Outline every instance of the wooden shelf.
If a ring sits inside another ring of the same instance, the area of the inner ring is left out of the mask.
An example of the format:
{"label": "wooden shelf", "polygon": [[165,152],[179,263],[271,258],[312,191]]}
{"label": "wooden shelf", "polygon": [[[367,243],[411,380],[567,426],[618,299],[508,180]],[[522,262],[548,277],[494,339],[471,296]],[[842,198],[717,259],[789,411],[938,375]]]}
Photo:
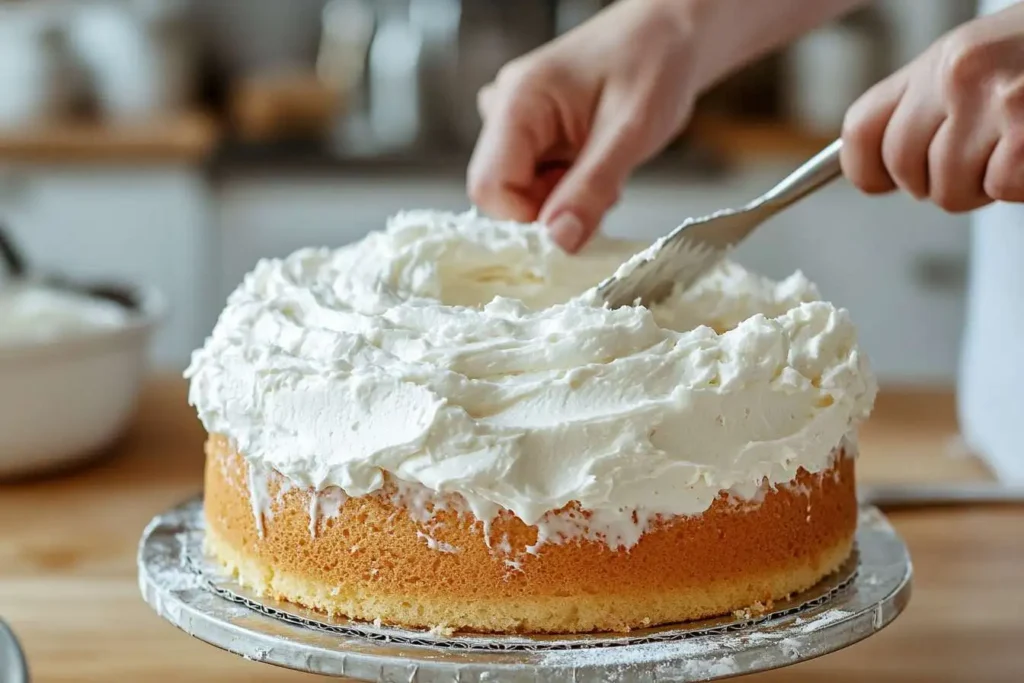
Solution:
{"label": "wooden shelf", "polygon": [[[43,124],[16,131],[0,131],[0,162],[55,163],[110,163],[166,161],[203,162],[212,154],[222,138],[222,125],[211,115],[197,110],[142,123],[118,124],[95,121],[74,121]],[[809,157],[827,145],[835,137],[810,134],[786,122],[748,120],[710,112],[698,112],[687,129],[688,136],[732,163],[748,163],[781,158],[789,160]],[[254,125],[245,118],[242,130],[250,130]],[[267,137],[262,127],[260,137]]]}
{"label": "wooden shelf", "polygon": [[820,151],[839,135],[838,131],[832,136],[817,135],[804,131],[785,121],[749,120],[712,113],[697,113],[686,131],[697,142],[719,153],[731,162],[747,163],[775,158],[798,159],[810,157]]}
{"label": "wooden shelf", "polygon": [[213,151],[220,138],[220,129],[214,118],[206,113],[195,111],[141,123],[119,124],[95,121],[73,121],[44,124],[16,131],[0,131],[0,162],[59,163],[100,163],[169,161],[182,162],[203,162]]}

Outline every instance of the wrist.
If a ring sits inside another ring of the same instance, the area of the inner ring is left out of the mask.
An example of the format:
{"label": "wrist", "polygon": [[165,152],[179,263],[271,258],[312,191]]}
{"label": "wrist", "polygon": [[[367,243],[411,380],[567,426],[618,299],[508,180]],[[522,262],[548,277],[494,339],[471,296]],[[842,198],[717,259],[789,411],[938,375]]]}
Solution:
{"label": "wrist", "polygon": [[742,0],[639,0],[654,4],[665,19],[671,19],[691,43],[692,64],[690,72],[696,94],[700,95],[733,72],[812,29],[861,5],[868,4],[866,0]]}
{"label": "wrist", "polygon": [[722,25],[723,11],[723,5],[731,4],[733,0],[634,0],[648,5],[649,11],[654,12],[657,21],[669,22],[689,46],[690,62],[689,69],[691,85],[696,97],[711,87],[721,78],[723,70],[719,64],[722,54],[728,51],[714,45],[725,38],[718,27]]}

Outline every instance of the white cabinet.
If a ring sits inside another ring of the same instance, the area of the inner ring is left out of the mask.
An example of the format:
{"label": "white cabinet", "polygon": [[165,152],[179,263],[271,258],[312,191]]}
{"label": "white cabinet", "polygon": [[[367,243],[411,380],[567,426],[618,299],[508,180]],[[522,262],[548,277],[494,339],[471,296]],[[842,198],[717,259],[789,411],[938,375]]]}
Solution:
{"label": "white cabinet", "polygon": [[201,343],[219,309],[212,275],[218,259],[216,234],[209,222],[207,183],[200,168],[164,164],[149,166],[77,165],[60,167],[21,165],[0,167],[0,215],[36,267],[80,278],[103,278],[157,287],[168,301],[168,313],[155,338],[151,353],[156,368],[178,370],[184,366],[191,350]]}

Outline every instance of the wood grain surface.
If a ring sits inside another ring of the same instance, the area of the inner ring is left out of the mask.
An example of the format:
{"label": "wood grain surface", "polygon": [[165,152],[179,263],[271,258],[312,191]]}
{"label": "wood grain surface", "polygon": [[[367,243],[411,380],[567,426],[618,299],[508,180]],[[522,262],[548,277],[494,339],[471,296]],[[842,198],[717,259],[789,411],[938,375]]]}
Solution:
{"label": "wood grain surface", "polygon": [[[76,120],[46,122],[19,129],[0,131],[0,162],[43,163],[53,164],[155,162],[176,161],[202,163],[209,157],[227,131],[248,141],[274,142],[306,134],[318,140],[329,126],[331,118],[344,108],[344,103],[309,79],[261,79],[237,84],[232,96],[228,114],[218,117],[202,111],[186,111],[152,120],[128,123]],[[746,120],[716,112],[697,111],[687,130],[690,136],[704,147],[727,161],[741,163],[771,159],[801,160],[815,154],[830,142],[831,138],[808,133],[783,120]]]}
{"label": "wood grain surface", "polygon": [[[253,663],[194,640],[157,617],[139,597],[134,556],[140,532],[153,515],[201,490],[203,431],[185,401],[185,384],[174,378],[156,378],[148,384],[136,422],[123,441],[100,462],[87,469],[37,481],[0,485],[0,612],[24,642],[35,682],[225,682],[244,681],[311,682],[319,678]],[[754,683],[811,682],[829,677],[836,681],[1002,682],[1024,679],[1024,507],[908,511],[891,517],[910,546],[917,574],[909,610],[883,632],[842,652],[783,670],[744,679]],[[862,435],[861,478],[872,481],[959,480],[987,477],[986,470],[957,446],[952,396],[944,392],[889,392],[880,398],[876,413]]]}
{"label": "wood grain surface", "polygon": [[213,116],[197,111],[190,111],[149,121],[130,123],[105,123],[97,121],[73,121],[46,123],[18,130],[0,131],[0,162],[55,163],[196,162],[205,162],[221,138],[219,127]]}

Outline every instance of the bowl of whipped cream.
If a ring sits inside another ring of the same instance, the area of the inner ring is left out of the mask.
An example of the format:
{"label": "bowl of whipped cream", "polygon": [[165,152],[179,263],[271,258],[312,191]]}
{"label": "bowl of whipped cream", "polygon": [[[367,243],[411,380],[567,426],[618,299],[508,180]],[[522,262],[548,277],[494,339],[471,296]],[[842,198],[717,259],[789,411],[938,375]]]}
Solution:
{"label": "bowl of whipped cream", "polygon": [[148,344],[164,306],[157,292],[127,288],[74,287],[42,279],[22,278],[0,278],[0,478],[18,477],[77,463],[106,450],[122,433],[133,415],[146,367]]}

